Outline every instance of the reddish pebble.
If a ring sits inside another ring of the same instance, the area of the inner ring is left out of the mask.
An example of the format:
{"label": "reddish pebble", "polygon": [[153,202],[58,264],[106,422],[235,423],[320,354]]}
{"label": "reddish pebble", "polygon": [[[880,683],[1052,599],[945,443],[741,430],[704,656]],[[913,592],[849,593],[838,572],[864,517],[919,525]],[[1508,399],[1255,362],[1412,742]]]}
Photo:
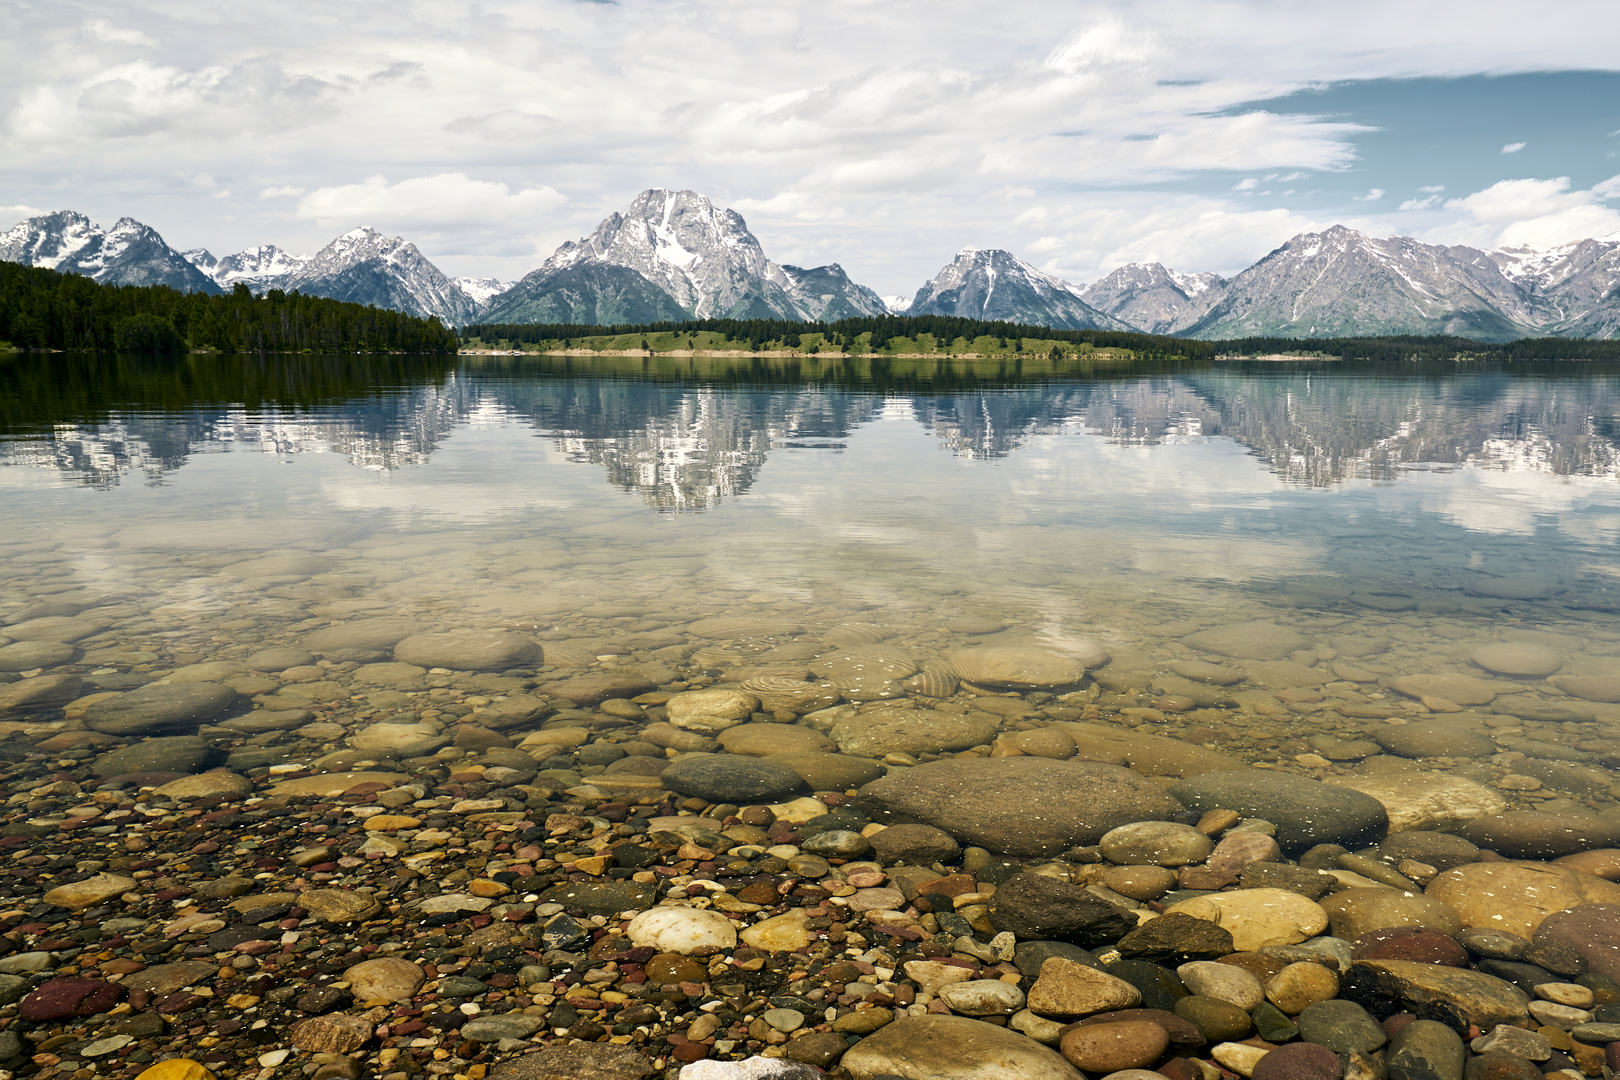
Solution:
{"label": "reddish pebble", "polygon": [[1340,1080],[1343,1070],[1338,1054],[1325,1047],[1310,1043],[1291,1043],[1268,1052],[1255,1066],[1251,1080]]}

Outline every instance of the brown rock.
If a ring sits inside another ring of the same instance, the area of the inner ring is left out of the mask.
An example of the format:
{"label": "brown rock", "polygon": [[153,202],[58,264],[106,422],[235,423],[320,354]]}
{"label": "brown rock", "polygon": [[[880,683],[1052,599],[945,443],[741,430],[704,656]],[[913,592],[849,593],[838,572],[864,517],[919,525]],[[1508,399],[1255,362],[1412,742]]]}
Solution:
{"label": "brown rock", "polygon": [[607,1043],[576,1042],[549,1047],[537,1053],[509,1059],[496,1064],[490,1074],[491,1080],[640,1080],[654,1072],[653,1065],[644,1055],[630,1047]]}
{"label": "brown rock", "polygon": [[1344,978],[1343,996],[1355,1002],[1392,999],[1420,1017],[1441,1020],[1459,1031],[1466,1031],[1470,1024],[1487,1031],[1499,1024],[1523,1026],[1528,1022],[1528,997],[1514,985],[1481,972],[1413,962],[1411,961],[1356,961]]}
{"label": "brown rock", "polygon": [[312,1017],[295,1024],[290,1031],[290,1041],[295,1048],[313,1053],[346,1054],[358,1049],[371,1039],[374,1025],[366,1017],[341,1014],[330,1014],[324,1016]]}
{"label": "brown rock", "polygon": [[1426,894],[1454,911],[1464,926],[1508,931],[1529,939],[1547,915],[1586,904],[1620,904],[1620,885],[1558,865],[1535,862],[1491,862],[1463,865],[1439,875],[1426,887]]}
{"label": "brown rock", "polygon": [[425,980],[425,973],[419,965],[401,958],[384,957],[363,961],[350,967],[344,973],[344,979],[350,983],[351,991],[357,1001],[364,1003],[374,1001],[405,1002],[415,996]]}
{"label": "brown rock", "polygon": [[1557,814],[1538,811],[1512,811],[1502,814],[1479,817],[1462,824],[1457,830],[1460,835],[1479,846],[1515,859],[1547,859],[1590,849],[1620,847],[1620,825],[1589,815]]}
{"label": "brown rock", "polygon": [[[857,1080],[871,1080],[879,1076],[901,1076],[911,1080],[1054,1080],[1080,1080],[1080,1075],[1060,1054],[1017,1032],[965,1017],[939,1015],[907,1016],[878,1030],[847,1051],[839,1064]],[[531,1080],[527,1077],[506,1077],[497,1072],[493,1080]]]}
{"label": "brown rock", "polygon": [[1432,927],[1449,934],[1456,933],[1464,925],[1458,914],[1443,896],[1418,894],[1385,887],[1347,888],[1319,901],[1329,916],[1334,936],[1352,940],[1369,932],[1399,927]]}
{"label": "brown rock", "polygon": [[1064,1056],[1079,1069],[1090,1072],[1110,1073],[1122,1070],[1144,1068],[1159,1060],[1169,1045],[1169,1033],[1155,1022],[1139,1020],[1074,1026],[1061,1037],[1060,1048]]}
{"label": "brown rock", "polygon": [[1536,929],[1533,939],[1536,945],[1557,945],[1573,949],[1587,962],[1588,971],[1620,981],[1620,906],[1608,903],[1595,903],[1547,915]]}
{"label": "brown rock", "polygon": [[1116,977],[1062,957],[1050,957],[1042,964],[1039,976],[1029,990],[1026,1004],[1029,1009],[1041,1016],[1072,1018],[1113,1010],[1132,1008],[1141,1003],[1141,993],[1136,987]]}

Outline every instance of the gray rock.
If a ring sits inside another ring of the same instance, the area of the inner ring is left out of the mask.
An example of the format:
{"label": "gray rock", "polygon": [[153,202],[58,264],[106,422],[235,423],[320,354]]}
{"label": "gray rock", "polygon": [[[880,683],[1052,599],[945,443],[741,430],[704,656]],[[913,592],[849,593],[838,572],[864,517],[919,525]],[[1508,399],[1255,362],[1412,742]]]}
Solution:
{"label": "gray rock", "polygon": [[1168,819],[1180,814],[1181,806],[1161,789],[1133,770],[1103,763],[1027,757],[942,760],[899,771],[861,787],[856,805],[874,821],[886,824],[919,823],[937,827],[961,843],[983,847],[999,854],[1023,856],[1056,854],[1072,847],[1096,843],[1108,831],[1131,822]]}
{"label": "gray rock", "polygon": [[1586,814],[1562,814],[1531,810],[1514,811],[1472,819],[1459,826],[1458,833],[1471,842],[1512,859],[1548,859],[1581,851],[1620,846],[1620,826],[1608,819]]}
{"label": "gray rock", "polygon": [[0,1064],[9,1064],[22,1057],[22,1043],[18,1033],[11,1031],[0,1032]]}
{"label": "gray rock", "polygon": [[927,866],[940,862],[954,860],[960,850],[958,843],[946,833],[932,826],[913,824],[902,824],[889,827],[873,835],[870,842],[874,856],[886,866],[900,864]]}
{"label": "gray rock", "polygon": [[1382,1009],[1391,1001],[1425,1019],[1437,1019],[1462,1032],[1471,1024],[1487,1030],[1503,1023],[1521,1025],[1528,1022],[1528,996],[1512,984],[1483,972],[1409,961],[1379,960],[1355,962],[1342,978],[1342,997]]}
{"label": "gray rock", "polygon": [[1102,966],[1088,950],[1068,942],[1045,940],[1027,940],[1018,942],[1015,949],[1013,962],[1021,974],[1032,983],[1039,977],[1041,966],[1046,960],[1055,956],[1098,970],[1103,970]]}
{"label": "gray rock", "polygon": [[1189,809],[1201,812],[1218,809],[1234,810],[1246,817],[1262,818],[1277,825],[1276,839],[1286,852],[1296,853],[1321,843],[1338,843],[1354,849],[1379,842],[1388,830],[1388,815],[1380,802],[1360,792],[1292,775],[1255,770],[1208,773],[1187,779],[1170,789],[1170,793]]}
{"label": "gray rock", "polygon": [[1612,979],[1620,977],[1620,905],[1606,904],[1583,904],[1576,907],[1548,915],[1534,931],[1534,944],[1542,946],[1557,945],[1574,949],[1585,961],[1589,971]]}
{"label": "gray rock", "polygon": [[92,764],[91,771],[99,778],[135,773],[166,772],[191,774],[202,772],[224,756],[203,739],[195,736],[176,736],[163,738],[151,738],[99,755]]}
{"label": "gray rock", "polygon": [[396,661],[425,668],[439,667],[468,671],[500,671],[535,663],[541,656],[540,646],[524,636],[506,630],[477,630],[466,629],[409,636],[397,642],[393,650]]}
{"label": "gray rock", "polygon": [[995,1076],[996,1080],[1080,1080],[1082,1075],[1059,1054],[1024,1035],[974,1019],[940,1014],[903,1017],[867,1036],[845,1054],[839,1063],[858,1080],[873,1080],[878,1077],[901,1076],[921,1080],[979,1080]]}
{"label": "gray rock", "polygon": [[1379,728],[1373,735],[1373,739],[1386,751],[1407,758],[1453,757],[1462,758],[1485,758],[1498,752],[1497,744],[1488,734],[1445,724],[1414,723]]}
{"label": "gray rock", "polygon": [[47,641],[18,641],[0,648],[0,672],[17,672],[54,667],[71,661],[79,652],[70,644]]}
{"label": "gray rock", "polygon": [[920,754],[962,750],[988,743],[993,739],[998,728],[997,719],[983,715],[959,715],[929,710],[880,709],[844,719],[832,727],[831,736],[842,753],[880,758],[891,753]]}
{"label": "gray rock", "polygon": [[264,672],[278,672],[294,667],[307,666],[315,663],[315,658],[313,654],[302,649],[288,646],[265,648],[250,655],[244,662],[249,669]]}
{"label": "gray rock", "polygon": [[519,1013],[480,1016],[463,1025],[460,1030],[461,1037],[474,1042],[497,1042],[503,1039],[527,1039],[544,1026],[541,1019]]}
{"label": "gray rock", "polygon": [[749,758],[735,755],[689,754],[678,758],[659,775],[663,785],[668,789],[714,802],[753,803],[783,799],[803,789],[803,781],[798,773],[767,758]]}
{"label": "gray rock", "polygon": [[1315,1003],[1306,1007],[1296,1019],[1302,1040],[1324,1046],[1338,1053],[1356,1050],[1370,1053],[1385,1044],[1386,1037],[1379,1023],[1360,1005],[1352,1001],[1334,999]]}
{"label": "gray rock", "polygon": [[990,921],[997,930],[1013,932],[1020,939],[1058,938],[1089,946],[1111,944],[1136,926],[1137,920],[1131,912],[1093,895],[1082,886],[1058,878],[1032,873],[1019,873],[1000,884],[988,905]]}
{"label": "gray rock", "polygon": [[603,1043],[572,1042],[566,1045],[553,1046],[539,1052],[501,1061],[491,1071],[489,1080],[640,1080],[654,1072],[653,1064],[644,1055],[629,1047]]}
{"label": "gray rock", "polygon": [[615,881],[611,882],[566,882],[553,886],[539,894],[539,903],[558,903],[571,910],[581,911],[587,914],[615,915],[623,911],[648,909],[656,903],[657,893],[655,886],[640,883]]}
{"label": "gray rock", "polygon": [[1298,632],[1288,627],[1266,622],[1252,621],[1223,626],[1190,634],[1182,640],[1199,651],[1232,658],[1259,660],[1278,660],[1307,645],[1306,639]]}
{"label": "gray rock", "polygon": [[85,723],[92,730],[113,735],[144,735],[169,733],[197,726],[221,714],[237,700],[239,693],[230,687],[219,683],[198,682],[171,684],[150,684],[113,698],[93,703],[86,712]]}
{"label": "gray rock", "polygon": [[19,975],[11,974],[0,974],[0,1007],[14,1004],[22,998],[28,991],[30,984],[28,980]]}
{"label": "gray rock", "polygon": [[322,654],[347,650],[378,651],[391,649],[395,644],[418,632],[420,625],[411,620],[391,617],[370,619],[360,619],[330,626],[307,635],[303,639],[304,647],[313,653]]}
{"label": "gray rock", "polygon": [[0,686],[0,715],[11,713],[27,713],[60,707],[79,697],[83,690],[83,681],[78,676],[69,674],[35,676]]}
{"label": "gray rock", "polygon": [[1462,1038],[1448,1026],[1436,1021],[1419,1019],[1402,1028],[1391,1041],[1387,1055],[1388,1080],[1462,1080],[1466,1050]]}
{"label": "gray rock", "polygon": [[1392,860],[1410,859],[1433,866],[1441,872],[1479,860],[1479,847],[1464,838],[1452,834],[1420,830],[1393,833],[1378,845],[1380,854]]}

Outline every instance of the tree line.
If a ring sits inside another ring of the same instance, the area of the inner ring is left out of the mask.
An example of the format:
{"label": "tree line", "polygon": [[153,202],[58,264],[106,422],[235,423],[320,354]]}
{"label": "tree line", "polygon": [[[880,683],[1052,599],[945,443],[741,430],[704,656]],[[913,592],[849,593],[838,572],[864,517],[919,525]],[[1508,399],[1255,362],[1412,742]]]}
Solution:
{"label": "tree line", "polygon": [[806,335],[820,334],[827,345],[847,348],[864,335],[870,335],[866,347],[877,352],[898,339],[915,340],[926,335],[946,344],[960,338],[972,342],[986,336],[998,339],[1002,347],[1010,347],[1009,342],[1030,338],[1103,348],[1120,348],[1146,354],[1208,359],[1216,354],[1210,343],[1164,336],[1104,330],[1062,330],[1025,324],[939,315],[869,316],[826,322],[803,322],[775,319],[708,319],[612,326],[584,324],[473,324],[462,328],[464,336],[529,344],[565,343],[585,338],[611,335],[719,333],[723,339],[757,347],[768,342],[780,342],[790,348],[800,348]]}
{"label": "tree line", "polygon": [[433,318],[421,318],[392,310],[274,290],[256,298],[243,283],[223,296],[184,292],[165,286],[122,286],[102,284],[81,275],[0,261],[0,339],[18,349],[163,354],[210,350],[224,353],[345,352],[434,354],[456,352],[459,342],[455,332]]}

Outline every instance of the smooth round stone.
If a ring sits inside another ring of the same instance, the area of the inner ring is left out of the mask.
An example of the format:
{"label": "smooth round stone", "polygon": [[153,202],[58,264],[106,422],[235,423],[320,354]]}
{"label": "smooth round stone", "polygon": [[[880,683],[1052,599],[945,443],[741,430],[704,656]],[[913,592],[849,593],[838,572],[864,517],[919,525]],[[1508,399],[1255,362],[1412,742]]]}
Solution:
{"label": "smooth round stone", "polygon": [[1279,660],[1309,644],[1299,632],[1288,627],[1261,621],[1249,621],[1222,626],[1187,635],[1181,640],[1199,651],[1233,658],[1259,660]]}
{"label": "smooth round stone", "polygon": [[1533,574],[1509,574],[1492,577],[1481,576],[1470,581],[1467,586],[1469,592],[1479,596],[1511,600],[1526,600],[1545,599],[1561,586],[1555,579]]}
{"label": "smooth round stone", "polygon": [[164,784],[155,790],[157,795],[177,800],[185,800],[212,797],[236,798],[251,794],[255,788],[253,782],[247,778],[227,771],[216,771],[187,777]]}
{"label": "smooth round stone", "polygon": [[[814,940],[806,925],[807,915],[804,908],[794,908],[783,914],[766,919],[745,928],[740,935],[742,942],[749,947],[770,952],[795,951],[806,947]],[[666,979],[665,982],[686,981],[704,981],[706,974],[687,980]]]}
{"label": "smooth round stone", "polygon": [[94,760],[90,770],[99,778],[139,773],[197,773],[218,758],[208,741],[196,736],[176,736],[164,738],[149,738],[102,754]]}
{"label": "smooth round stone", "polygon": [[302,649],[286,646],[278,646],[260,650],[247,657],[244,663],[250,670],[274,673],[296,667],[313,665],[316,657],[311,653]]}
{"label": "smooth round stone", "polygon": [[0,672],[17,672],[54,667],[71,661],[79,652],[71,644],[42,640],[38,641],[18,641],[0,647]]}
{"label": "smooth round stone", "polygon": [[65,705],[79,697],[83,691],[83,681],[79,676],[70,674],[52,674],[26,678],[7,684],[0,684],[0,715],[10,712],[31,712]]}
{"label": "smooth round stone", "polygon": [[1254,951],[1269,945],[1292,945],[1319,934],[1328,926],[1329,916],[1322,906],[1296,893],[1279,889],[1263,888],[1213,894],[1179,902],[1166,909],[1166,913],[1181,913],[1216,923],[1232,934],[1236,951]]}
{"label": "smooth round stone", "polygon": [[1620,703],[1620,675],[1561,675],[1553,677],[1550,681],[1560,689],[1572,696],[1583,700],[1601,703]]}
{"label": "smooth round stone", "polygon": [[649,983],[656,985],[675,984],[682,982],[702,982],[708,979],[707,965],[689,957],[673,953],[660,953],[648,960],[643,969]]}
{"label": "smooth round stone", "polygon": [[376,652],[389,650],[397,643],[418,632],[420,625],[412,620],[393,617],[353,620],[327,627],[303,636],[302,645],[315,654],[353,650]]}
{"label": "smooth round stone", "polygon": [[415,746],[426,741],[444,738],[447,742],[449,737],[443,735],[436,725],[426,721],[412,723],[392,723],[386,722],[372,723],[361,729],[348,740],[350,746],[358,750],[375,751],[388,751]]}
{"label": "smooth round stone", "polygon": [[869,841],[858,832],[834,829],[821,832],[802,841],[800,847],[804,852],[830,858],[858,858],[866,854],[871,848]]}
{"label": "smooth round stone", "polygon": [[784,1008],[773,1008],[762,1013],[760,1017],[766,1024],[778,1031],[787,1032],[796,1030],[803,1026],[805,1019],[804,1014],[796,1010]]}
{"label": "smooth round stone", "polygon": [[1370,932],[1400,927],[1432,927],[1451,935],[1462,929],[1463,922],[1446,898],[1432,894],[1414,894],[1386,887],[1347,888],[1324,898],[1320,903],[1330,919],[1333,936],[1349,941]]}
{"label": "smooth round stone", "polygon": [[1586,961],[1589,972],[1620,981],[1620,905],[1598,902],[1547,915],[1535,932],[1534,941],[1535,945],[1558,945],[1573,949]]}
{"label": "smooth round stone", "polygon": [[393,649],[396,661],[426,668],[440,667],[463,671],[499,671],[534,663],[541,658],[541,647],[526,637],[509,631],[464,629],[442,632],[412,635],[397,642]]}
{"label": "smooth round stone", "polygon": [[1521,641],[1511,641],[1486,646],[1473,650],[1469,656],[1470,662],[1493,674],[1512,677],[1543,678],[1556,673],[1563,665],[1563,657],[1558,651],[1543,645]]}
{"label": "smooth round stone", "polygon": [[1117,977],[1065,957],[1053,955],[1045,958],[1040,966],[1038,976],[1028,992],[1027,1007],[1038,1015],[1045,1017],[1081,1017],[1114,1010],[1133,1008],[1141,1003],[1142,995],[1136,986]]}
{"label": "smooth round stone", "polygon": [[[543,693],[570,701],[581,707],[591,707],[613,698],[632,698],[656,689],[657,683],[642,672],[634,670],[613,670],[601,672],[593,672],[546,684],[543,688]],[[680,730],[663,724],[670,732]]]}
{"label": "smooth round stone", "polygon": [[1386,751],[1408,758],[1450,757],[1457,758],[1485,758],[1499,751],[1494,739],[1483,733],[1446,725],[1414,723],[1380,728],[1372,736]]}
{"label": "smooth round stone", "polygon": [[1256,1064],[1250,1080],[1339,1080],[1343,1075],[1341,1060],[1335,1052],[1325,1047],[1311,1043],[1291,1043],[1270,1051]]}
{"label": "smooth round stone", "polygon": [[95,702],[86,710],[85,723],[92,730],[107,734],[126,735],[156,734],[196,726],[217,716],[236,702],[239,696],[236,690],[223,684],[199,682],[172,684],[152,683],[112,698]]}
{"label": "smooth round stone", "polygon": [[1421,927],[1404,927],[1371,931],[1357,936],[1353,943],[1353,958],[1357,960],[1398,960],[1439,964],[1455,967],[1466,967],[1469,963],[1467,950],[1449,935],[1440,931]]}
{"label": "smooth round stone", "polygon": [[1082,1075],[1058,1053],[1019,1033],[967,1017],[936,1015],[905,1016],[860,1040],[838,1063],[858,1080],[869,1080],[881,1076],[900,1076],[917,1080],[1039,1080],[1081,1080]]}
{"label": "smooth round stone", "polygon": [[1170,793],[1189,809],[1200,812],[1221,809],[1236,811],[1244,816],[1264,819],[1277,825],[1276,839],[1285,852],[1297,852],[1322,843],[1337,843],[1353,849],[1381,841],[1388,827],[1388,815],[1379,801],[1360,792],[1288,774],[1250,769],[1204,774],[1186,779],[1170,789]]}
{"label": "smooth round stone", "polygon": [[729,753],[761,757],[794,753],[821,753],[833,750],[835,745],[829,738],[810,728],[792,724],[762,723],[746,723],[720,732],[719,742]]}
{"label": "smooth round stone", "polygon": [[787,767],[799,774],[808,789],[819,792],[849,792],[884,775],[885,767],[869,758],[855,757],[835,753],[801,752],[771,754],[773,763]]}
{"label": "smooth round stone", "polygon": [[1379,845],[1379,853],[1390,860],[1409,859],[1432,866],[1442,871],[1477,861],[1479,857],[1479,847],[1464,838],[1449,833],[1417,830],[1394,833]]}
{"label": "smooth round stone", "polygon": [[1478,818],[1465,823],[1458,830],[1460,835],[1479,846],[1510,858],[1525,859],[1549,859],[1579,851],[1620,846],[1620,826],[1607,819],[1581,814],[1560,814],[1526,809]]}
{"label": "smooth round stone", "polygon": [[963,750],[993,741],[998,727],[997,719],[980,714],[959,715],[930,710],[880,709],[872,712],[852,716],[835,723],[830,734],[842,753],[878,758],[894,753],[921,754]]}
{"label": "smooth round stone", "polygon": [[659,776],[665,788],[718,803],[731,802],[740,804],[777,801],[803,790],[803,780],[797,772],[768,758],[748,758],[737,755],[687,754],[677,758]]}
{"label": "smooth round stone", "polygon": [[1217,686],[1230,686],[1244,681],[1246,673],[1240,669],[1196,660],[1173,661],[1168,666],[1171,671],[1183,677],[1194,681]]}
{"label": "smooth round stone", "polygon": [[1258,1006],[1265,997],[1265,992],[1259,979],[1252,973],[1236,966],[1217,962],[1199,961],[1180,965],[1176,970],[1176,975],[1193,994],[1209,997],[1236,1005],[1247,1012]]}
{"label": "smooth round stone", "polygon": [[897,771],[860,789],[858,804],[871,820],[884,824],[919,823],[933,825],[965,844],[983,847],[995,853],[1018,856],[1053,855],[1076,846],[1094,844],[1110,830],[1132,822],[1169,819],[1179,813],[1181,806],[1146,778],[1129,769],[1094,762],[1062,761],[1030,757],[943,760]]}
{"label": "smooth round stone", "polygon": [[390,687],[401,690],[419,690],[426,689],[425,677],[428,671],[422,667],[397,661],[363,664],[351,674],[356,682],[372,686]]}
{"label": "smooth round stone", "polygon": [[1092,894],[1079,884],[1051,876],[1024,872],[1004,880],[989,901],[988,917],[996,930],[1012,932],[1021,939],[1058,938],[1095,945],[1116,940],[1136,925],[1134,918],[1117,906]]}
{"label": "smooth round stone", "polygon": [[1265,998],[1285,1014],[1292,1016],[1298,1014],[1311,1005],[1335,998],[1339,992],[1339,980],[1336,974],[1325,965],[1307,961],[1290,964],[1266,983],[1264,988]]}
{"label": "smooth round stone", "polygon": [[1175,822],[1136,822],[1111,830],[1100,838],[1098,844],[1105,858],[1118,865],[1156,865],[1164,867],[1176,867],[1204,861],[1213,850],[1214,842],[1209,836],[1189,826]]}
{"label": "smooth round stone", "polygon": [[[1076,684],[1084,679],[1087,664],[1080,659],[1031,645],[1000,645],[959,650],[948,655],[947,659],[958,678],[978,686],[1023,691],[1048,689]],[[1101,666],[1107,662],[1107,654],[1099,649],[1100,661],[1092,666]],[[1084,659],[1099,660],[1094,654]]]}
{"label": "smooth round stone", "polygon": [[1404,695],[1417,699],[1436,698],[1464,706],[1487,705],[1496,698],[1496,690],[1486,682],[1472,676],[1459,674],[1421,674],[1394,678],[1388,681],[1389,687]]}
{"label": "smooth round stone", "polygon": [[1174,1003],[1175,1015],[1195,1025],[1206,1042],[1216,1043],[1248,1037],[1253,1028],[1249,1011],[1229,1002],[1202,995],[1193,994],[1182,998]]}
{"label": "smooth round stone", "polygon": [[1551,864],[1532,862],[1492,862],[1468,864],[1438,875],[1426,888],[1426,896],[1440,901],[1455,912],[1462,925],[1510,932],[1529,939],[1548,915],[1586,904],[1620,904],[1620,884]]}
{"label": "smooth round stone", "polygon": [[885,866],[904,864],[929,867],[934,863],[954,860],[960,851],[959,843],[941,830],[928,825],[902,824],[888,827],[872,835],[869,839],[874,857]]}
{"label": "smooth round stone", "polygon": [[44,894],[44,900],[49,904],[74,910],[80,910],[98,905],[137,888],[135,879],[107,873],[100,873],[80,881],[61,885]]}
{"label": "smooth round stone", "polygon": [[1061,1037],[1060,1046],[1063,1056],[1078,1068],[1089,1073],[1114,1073],[1121,1070],[1143,1068],[1157,1062],[1163,1055],[1169,1044],[1169,1034],[1163,1027],[1150,1021],[1139,1020],[1080,1025],[1071,1029]]}
{"label": "smooth round stone", "polygon": [[307,911],[309,917],[317,920],[336,923],[359,922],[370,918],[381,909],[381,904],[369,894],[338,889],[305,890],[299,895],[298,904]]}
{"label": "smooth round stone", "polygon": [[1450,774],[1412,771],[1333,778],[1332,783],[1359,791],[1374,798],[1384,806],[1392,835],[1413,830],[1436,830],[1455,827],[1467,821],[1505,811],[1509,804],[1503,793],[1472,780]]}
{"label": "smooth round stone", "polygon": [[1159,866],[1114,866],[1106,869],[1103,874],[1103,885],[1131,899],[1141,901],[1157,900],[1176,886],[1178,879],[1175,871]]}
{"label": "smooth round stone", "polygon": [[625,927],[628,938],[637,946],[651,947],[662,953],[689,955],[695,950],[708,948],[733,949],[737,943],[737,928],[725,915],[717,911],[689,908],[657,907],[641,912]]}
{"label": "smooth round stone", "polygon": [[1438,1080],[1455,1080],[1463,1075],[1466,1051],[1463,1040],[1451,1027],[1437,1021],[1420,1019],[1408,1024],[1395,1034],[1386,1052],[1387,1067],[1391,1076],[1431,1078]]}
{"label": "smooth round stone", "polygon": [[[714,688],[679,693],[670,698],[665,707],[671,724],[679,728],[714,733],[746,720],[759,706],[759,698],[742,690],[727,688]],[[826,749],[825,745],[799,747],[801,749]]]}
{"label": "smooth round stone", "polygon": [[4,627],[4,636],[15,642],[34,641],[69,643],[91,636],[107,629],[106,624],[95,619],[76,616],[50,616],[27,620]]}
{"label": "smooth round stone", "polygon": [[425,982],[425,971],[417,964],[400,958],[385,957],[363,961],[344,970],[343,978],[350,983],[351,992],[357,1002],[382,1001],[397,1002],[410,1001]]}
{"label": "smooth round stone", "polygon": [[1078,751],[1074,739],[1062,731],[1054,728],[1038,728],[1019,732],[1014,738],[1014,745],[1023,753],[1030,756],[1066,760],[1075,756]]}
{"label": "smooth round stone", "polygon": [[1588,873],[1612,881],[1620,879],[1620,849],[1598,849],[1562,856],[1555,860],[1555,864],[1584,873]]}
{"label": "smooth round stone", "polygon": [[999,980],[977,979],[941,986],[937,996],[955,1013],[970,1016],[1008,1016],[1022,1009],[1025,1003],[1025,994],[1015,986]]}
{"label": "smooth round stone", "polygon": [[1337,1053],[1352,1051],[1371,1053],[1386,1043],[1386,1036],[1380,1024],[1361,1006],[1351,1001],[1336,999],[1316,1003],[1305,1008],[1296,1019],[1303,1040],[1329,1049]]}

